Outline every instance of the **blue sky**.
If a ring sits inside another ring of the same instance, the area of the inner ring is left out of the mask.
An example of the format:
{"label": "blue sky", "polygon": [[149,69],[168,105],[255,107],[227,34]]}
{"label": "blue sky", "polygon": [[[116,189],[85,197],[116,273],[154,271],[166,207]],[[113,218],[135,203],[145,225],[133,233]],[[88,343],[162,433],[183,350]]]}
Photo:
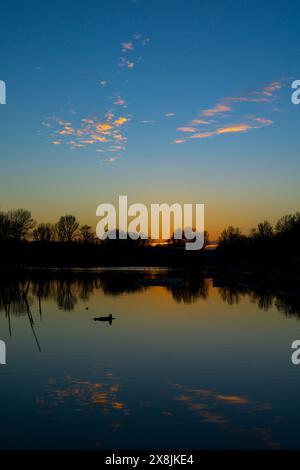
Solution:
{"label": "blue sky", "polygon": [[300,107],[291,104],[291,81],[300,78],[299,61],[299,36],[300,4],[296,1],[159,1],[153,0],[65,1],[31,2],[10,1],[1,6],[0,57],[0,79],[5,80],[7,88],[7,104],[0,107],[0,210],[19,207],[29,208],[38,221],[55,221],[61,214],[74,213],[83,223],[96,224],[95,209],[100,202],[116,202],[119,194],[127,194],[130,202],[197,202],[206,204],[206,227],[214,237],[229,223],[247,230],[258,222],[267,218],[273,222],[282,215],[299,209],[299,131]]}

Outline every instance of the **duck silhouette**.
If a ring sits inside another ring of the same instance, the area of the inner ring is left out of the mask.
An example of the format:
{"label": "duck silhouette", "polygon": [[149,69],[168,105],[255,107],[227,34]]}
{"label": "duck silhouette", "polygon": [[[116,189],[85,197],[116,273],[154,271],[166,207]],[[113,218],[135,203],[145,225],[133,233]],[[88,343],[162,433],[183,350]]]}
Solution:
{"label": "duck silhouette", "polygon": [[107,322],[111,325],[112,324],[112,320],[116,319],[111,315],[113,314],[111,314],[107,316],[97,317],[94,318],[94,321],[98,321]]}

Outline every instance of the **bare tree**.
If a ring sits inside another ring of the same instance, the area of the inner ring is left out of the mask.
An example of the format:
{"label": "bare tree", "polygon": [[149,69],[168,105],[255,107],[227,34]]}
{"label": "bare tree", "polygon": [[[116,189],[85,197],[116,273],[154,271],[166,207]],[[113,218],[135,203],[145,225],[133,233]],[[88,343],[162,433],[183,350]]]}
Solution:
{"label": "bare tree", "polygon": [[60,217],[59,221],[56,226],[57,230],[58,238],[61,241],[65,241],[69,242],[75,240],[76,237],[78,233],[79,225],[79,224],[75,216],[71,215],[67,215]]}
{"label": "bare tree", "polygon": [[54,241],[56,236],[56,226],[52,224],[48,223],[42,223],[37,226],[37,227],[33,232],[33,236],[35,241],[43,241],[47,242]]}
{"label": "bare tree", "polygon": [[10,236],[10,224],[9,219],[6,213],[2,212],[0,212],[0,240],[5,240],[9,238]]}
{"label": "bare tree", "polygon": [[300,232],[300,212],[296,212],[295,214],[291,214],[281,217],[278,221],[276,225],[276,229],[277,233],[282,234],[294,232]]}
{"label": "bare tree", "polygon": [[23,209],[18,209],[16,210],[12,210],[7,213],[7,215],[10,227],[9,231],[10,233],[10,237],[16,240],[20,240],[24,239],[28,235],[30,230],[35,227],[35,222],[31,216],[31,212],[27,210]]}
{"label": "bare tree", "polygon": [[80,227],[80,237],[82,241],[86,243],[94,241],[94,239],[95,237],[91,227],[88,225],[84,225]]}
{"label": "bare tree", "polygon": [[257,228],[252,229],[251,232],[252,237],[257,240],[270,240],[274,235],[274,231],[272,226],[270,222],[266,221],[263,222],[258,224]]}
{"label": "bare tree", "polygon": [[236,228],[232,226],[227,227],[229,228],[223,230],[219,238],[219,243],[223,245],[233,245],[243,239],[244,237],[241,232],[239,228]]}

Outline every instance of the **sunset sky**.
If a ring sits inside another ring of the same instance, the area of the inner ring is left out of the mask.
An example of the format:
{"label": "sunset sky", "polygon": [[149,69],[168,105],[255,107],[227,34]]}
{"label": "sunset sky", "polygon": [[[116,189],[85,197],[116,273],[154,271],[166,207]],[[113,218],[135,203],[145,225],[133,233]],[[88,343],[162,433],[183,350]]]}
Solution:
{"label": "sunset sky", "polygon": [[274,222],[282,215],[299,210],[300,141],[299,137],[300,107],[291,104],[291,82],[300,78],[300,1],[239,0],[217,1],[142,0],[27,1],[12,1],[1,4],[0,57],[0,79],[7,83],[7,105],[0,105],[0,211],[21,207],[30,209],[35,220],[53,222],[66,213],[74,213],[81,222],[96,226],[96,207],[103,202],[117,203],[118,195],[127,195],[130,203],[205,203],[206,228],[214,239],[224,227],[232,224],[246,231],[264,219]]}

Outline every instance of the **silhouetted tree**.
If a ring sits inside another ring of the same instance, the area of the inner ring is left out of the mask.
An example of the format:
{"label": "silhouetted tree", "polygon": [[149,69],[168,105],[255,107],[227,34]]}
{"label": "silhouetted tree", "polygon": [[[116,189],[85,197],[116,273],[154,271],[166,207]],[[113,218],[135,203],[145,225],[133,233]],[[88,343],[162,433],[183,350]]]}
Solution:
{"label": "silhouetted tree", "polygon": [[66,242],[74,241],[78,233],[79,225],[78,221],[77,221],[75,216],[71,215],[66,215],[61,217],[60,217],[59,221],[57,224],[57,229],[58,239],[61,241]]}
{"label": "silhouetted tree", "polygon": [[232,226],[227,227],[229,228],[223,230],[219,238],[219,244],[220,246],[225,245],[232,246],[240,244],[241,241],[245,238],[244,236],[241,232],[239,228],[236,228]]}
{"label": "silhouetted tree", "polygon": [[31,216],[31,212],[27,210],[23,209],[18,209],[16,210],[12,210],[7,213],[8,220],[9,226],[9,238],[16,240],[20,240],[24,239],[28,235],[30,230],[35,226],[35,222]]}
{"label": "silhouetted tree", "polygon": [[[190,240],[185,237],[184,231],[182,231],[181,235],[181,239],[176,239],[175,237],[175,233],[178,233],[178,228],[173,234],[170,240],[168,241],[174,245],[180,246],[184,246],[187,242],[193,242],[193,240]],[[209,244],[209,232],[205,230],[204,231],[204,241],[203,248]],[[195,232],[195,229],[192,230]],[[179,233],[180,235],[180,230]]]}
{"label": "silhouetted tree", "polygon": [[256,228],[252,229],[251,234],[252,237],[257,240],[266,241],[270,241],[274,236],[274,230],[272,225],[267,221],[262,222],[264,223],[259,223]]}
{"label": "silhouetted tree", "polygon": [[7,240],[10,236],[10,222],[8,217],[6,213],[2,212],[0,212],[0,240]]}
{"label": "silhouetted tree", "polygon": [[56,229],[55,225],[48,223],[40,223],[33,231],[33,236],[35,241],[47,242],[54,241],[56,237]]}
{"label": "silhouetted tree", "polygon": [[219,241],[218,247],[216,252],[220,254],[223,261],[230,262],[234,261],[235,263],[244,261],[246,253],[247,245],[247,238],[241,233],[240,229],[232,226],[227,227],[229,228],[223,230],[219,238],[218,243]]}
{"label": "silhouetted tree", "polygon": [[95,240],[95,236],[93,232],[91,227],[88,225],[84,225],[80,227],[80,238],[83,242],[87,243],[92,242]]}
{"label": "silhouetted tree", "polygon": [[295,258],[299,257],[300,253],[300,247],[299,243],[300,235],[300,212],[298,212],[293,215],[287,215],[283,217],[277,222],[276,226],[277,246],[280,255],[288,258]]}
{"label": "silhouetted tree", "polygon": [[296,232],[299,233],[300,231],[300,212],[297,212],[297,213],[293,215],[291,214],[281,217],[278,221],[276,225],[276,231],[281,234],[288,233]]}

